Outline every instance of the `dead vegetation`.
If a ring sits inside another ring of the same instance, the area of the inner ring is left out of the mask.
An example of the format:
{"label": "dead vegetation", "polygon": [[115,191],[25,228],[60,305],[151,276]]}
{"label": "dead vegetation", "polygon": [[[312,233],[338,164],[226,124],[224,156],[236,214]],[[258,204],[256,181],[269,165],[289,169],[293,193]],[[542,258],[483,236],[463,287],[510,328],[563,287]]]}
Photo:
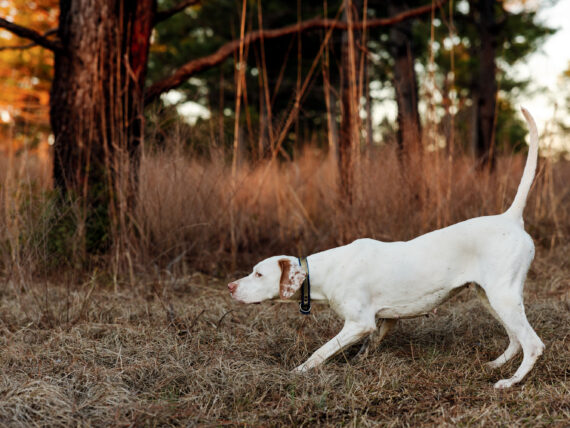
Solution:
{"label": "dead vegetation", "polygon": [[503,392],[492,389],[493,382],[512,373],[520,362],[520,356],[495,372],[482,365],[504,351],[508,338],[500,326],[479,304],[470,290],[462,293],[428,317],[401,321],[393,333],[364,359],[355,356],[358,346],[335,358],[321,369],[300,376],[289,372],[336,332],[341,324],[331,310],[319,304],[309,318],[299,315],[296,304],[267,303],[248,307],[230,300],[224,282],[198,274],[174,280],[159,278],[111,293],[104,277],[94,277],[82,287],[50,282],[22,290],[13,281],[3,287],[0,302],[0,424],[15,426],[65,426],[266,425],[435,426],[567,426],[570,414],[568,338],[570,334],[568,287],[570,279],[567,244],[550,253],[542,250],[532,268],[525,292],[528,318],[546,344],[546,352],[522,385]]}
{"label": "dead vegetation", "polygon": [[[282,146],[298,117],[313,74],[313,70],[298,82],[285,116],[259,120],[259,137],[267,130],[269,137],[255,154],[255,131],[239,144],[238,126],[251,120],[238,90],[232,132],[222,118],[219,137],[212,121],[200,135],[180,135],[179,118],[147,127],[147,146],[142,156],[136,213],[126,212],[119,202],[115,208],[122,221],[128,215],[130,229],[114,217],[111,249],[107,253],[85,256],[86,224],[80,201],[58,204],[51,186],[51,168],[23,151],[0,156],[0,425],[21,427],[118,426],[379,426],[567,426],[570,419],[569,345],[570,329],[570,244],[570,163],[541,159],[525,214],[526,227],[538,247],[525,290],[528,319],[547,346],[544,354],[522,384],[505,391],[493,390],[494,382],[515,372],[520,356],[496,371],[486,369],[483,364],[503,352],[509,339],[500,326],[468,291],[457,296],[428,317],[402,321],[381,345],[365,358],[356,357],[358,345],[318,369],[299,376],[290,371],[341,329],[339,319],[326,306],[316,305],[311,317],[300,316],[296,302],[289,305],[270,302],[257,306],[238,305],[227,293],[226,282],[249,270],[254,261],[276,254],[304,255],[366,237],[390,241],[403,240],[471,217],[501,213],[512,201],[523,169],[524,155],[499,154],[494,172],[485,170],[462,152],[451,120],[446,149],[435,149],[431,80],[422,90],[429,102],[424,151],[402,160],[394,145],[374,146],[370,136],[364,144],[360,116],[362,88],[351,87],[346,110],[353,140],[345,150],[353,152],[350,205],[341,196],[336,158],[314,148],[328,140],[310,141],[296,132],[294,148]],[[338,121],[330,100],[329,61],[328,33],[321,47],[326,102],[329,146],[334,147],[332,127]],[[268,105],[270,89],[276,97],[280,85],[270,88],[264,59],[261,74]],[[233,151],[223,148],[227,134],[235,137]],[[103,125],[114,133],[128,129],[115,118],[116,127]],[[273,159],[252,163],[245,159],[265,157],[269,148]],[[347,54],[354,60],[359,54],[351,42]],[[348,71],[363,76],[363,62]],[[199,155],[188,151],[191,144]]]}
{"label": "dead vegetation", "polygon": [[[499,355],[507,345],[507,334],[466,291],[428,317],[400,322],[393,333],[365,358],[355,357],[358,347],[336,357],[321,369],[299,376],[289,372],[340,329],[340,321],[327,307],[317,306],[312,317],[300,316],[296,303],[244,306],[231,301],[226,290],[227,279],[249,270],[254,261],[276,253],[307,254],[364,236],[387,240],[408,239],[423,232],[475,216],[499,213],[509,205],[520,179],[524,157],[500,157],[494,174],[478,170],[468,157],[456,156],[452,162],[437,153],[425,153],[421,165],[402,174],[396,152],[390,146],[374,149],[361,159],[354,205],[342,204],[336,186],[335,165],[320,152],[307,150],[291,162],[243,164],[237,168],[237,186],[233,186],[229,168],[220,155],[204,161],[171,144],[169,149],[146,154],[142,162],[140,199],[135,219],[138,233],[130,235],[128,258],[115,254],[94,261],[91,270],[74,270],[74,236],[60,219],[76,215],[76,206],[57,212],[49,192],[38,188],[46,172],[14,163],[2,178],[0,223],[2,278],[0,293],[0,424],[15,426],[65,426],[266,425],[437,426],[567,426],[570,414],[568,337],[570,333],[569,301],[570,171],[567,163],[542,160],[525,214],[526,227],[537,243],[537,257],[531,268],[525,294],[529,320],[548,348],[523,384],[507,391],[494,391],[493,382],[512,373],[520,362],[520,356],[496,372],[485,368],[483,364]],[[63,235],[57,242],[71,258],[66,265],[54,259],[53,238]],[[238,252],[232,255],[231,234],[233,226]],[[129,261],[128,270],[121,270],[119,259]],[[229,208],[232,203],[235,210],[232,223]]]}
{"label": "dead vegetation", "polygon": [[[197,269],[203,272],[224,273],[228,266],[247,271],[258,259],[276,254],[307,254],[347,243],[364,236],[389,241],[410,239],[423,233],[473,217],[501,213],[510,205],[521,177],[526,155],[499,157],[495,172],[481,171],[469,156],[456,156],[453,160],[438,152],[427,153],[421,158],[413,157],[405,168],[400,164],[396,147],[388,146],[368,151],[362,156],[355,177],[354,203],[346,204],[338,188],[337,167],[334,159],[315,149],[307,149],[291,162],[275,162],[241,163],[233,180],[230,167],[219,153],[214,153],[209,160],[200,160],[185,152],[173,141],[166,145],[171,148],[150,154],[143,159],[141,174],[141,197],[136,216],[141,232],[133,257],[141,265],[167,266],[170,272],[187,274]],[[570,189],[565,185],[570,179],[570,165],[563,161],[556,163],[542,158],[525,213],[526,228],[544,247],[551,248],[570,237]],[[236,252],[232,251],[232,233],[236,242]]]}

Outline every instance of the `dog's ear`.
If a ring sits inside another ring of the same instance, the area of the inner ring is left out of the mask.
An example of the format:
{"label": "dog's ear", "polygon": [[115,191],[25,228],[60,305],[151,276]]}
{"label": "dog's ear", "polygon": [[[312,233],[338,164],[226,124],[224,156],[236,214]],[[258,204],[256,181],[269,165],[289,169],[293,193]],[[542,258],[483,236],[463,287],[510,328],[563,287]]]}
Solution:
{"label": "dog's ear", "polygon": [[301,286],[306,276],[306,274],[302,267],[297,265],[293,265],[288,259],[280,259],[278,262],[281,268],[282,273],[281,274],[279,289],[279,294],[281,299],[287,299],[293,296],[295,293]]}

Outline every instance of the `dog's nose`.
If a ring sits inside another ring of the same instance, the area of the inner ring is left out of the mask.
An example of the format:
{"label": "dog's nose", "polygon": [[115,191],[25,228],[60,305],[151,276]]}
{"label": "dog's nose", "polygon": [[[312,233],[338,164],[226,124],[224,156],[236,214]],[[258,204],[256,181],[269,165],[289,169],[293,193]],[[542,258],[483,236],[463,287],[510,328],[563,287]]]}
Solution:
{"label": "dog's nose", "polygon": [[231,294],[233,294],[237,288],[238,286],[239,285],[235,282],[232,282],[228,284],[228,288]]}

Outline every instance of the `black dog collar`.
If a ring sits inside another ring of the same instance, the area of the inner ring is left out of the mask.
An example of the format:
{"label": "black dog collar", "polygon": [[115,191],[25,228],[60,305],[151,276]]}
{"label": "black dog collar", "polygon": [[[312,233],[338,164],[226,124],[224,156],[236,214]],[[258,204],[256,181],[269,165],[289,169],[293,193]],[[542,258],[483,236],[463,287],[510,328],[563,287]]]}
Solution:
{"label": "black dog collar", "polygon": [[311,310],[310,291],[310,279],[308,262],[306,257],[302,257],[304,258],[299,258],[299,264],[303,269],[306,273],[306,277],[301,286],[300,312],[305,315],[309,315]]}

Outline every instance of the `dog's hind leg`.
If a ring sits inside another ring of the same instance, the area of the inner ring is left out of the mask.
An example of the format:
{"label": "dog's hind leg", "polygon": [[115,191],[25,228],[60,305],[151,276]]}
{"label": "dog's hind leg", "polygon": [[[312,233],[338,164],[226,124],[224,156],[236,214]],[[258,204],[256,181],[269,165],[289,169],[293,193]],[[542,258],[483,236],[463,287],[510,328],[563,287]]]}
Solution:
{"label": "dog's hind leg", "polygon": [[366,358],[371,348],[372,349],[376,349],[388,333],[395,325],[397,323],[397,319],[382,319],[382,321],[379,329],[371,333],[365,340],[357,354],[358,358]]}
{"label": "dog's hind leg", "polygon": [[509,339],[509,344],[504,353],[494,360],[485,364],[490,368],[499,368],[515,356],[521,348],[520,344],[516,337],[502,320],[491,306],[484,290],[477,284],[475,287],[478,296],[482,304],[491,314],[495,319],[501,323],[507,332]]}
{"label": "dog's hind leg", "polygon": [[507,388],[521,381],[527,373],[531,370],[539,356],[543,353],[544,345],[530,325],[525,315],[522,297],[522,286],[515,283],[507,283],[485,291],[490,305],[505,327],[510,336],[512,334],[522,347],[524,356],[522,363],[511,378],[498,381],[494,386],[497,388]]}
{"label": "dog's hind leg", "polygon": [[520,344],[514,335],[507,329],[507,333],[510,341],[508,346],[503,354],[502,354],[494,360],[486,363],[486,366],[493,369],[501,367],[503,365],[511,359],[519,352],[521,348]]}

